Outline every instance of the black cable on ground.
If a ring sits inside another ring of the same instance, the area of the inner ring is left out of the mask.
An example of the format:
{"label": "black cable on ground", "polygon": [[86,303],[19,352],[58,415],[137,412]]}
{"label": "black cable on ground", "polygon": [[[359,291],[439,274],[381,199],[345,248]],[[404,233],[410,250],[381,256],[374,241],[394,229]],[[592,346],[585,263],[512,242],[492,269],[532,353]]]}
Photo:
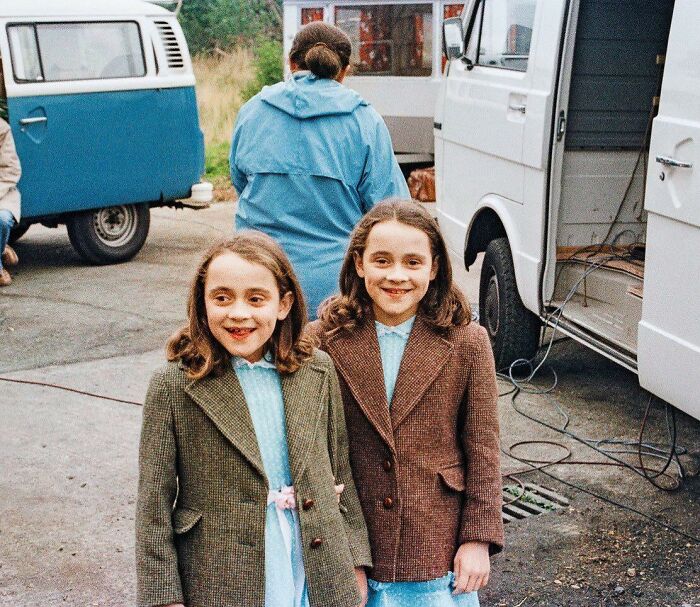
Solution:
{"label": "black cable on ground", "polygon": [[47,382],[43,382],[31,380],[25,380],[2,377],[0,377],[0,381],[28,385],[57,389],[82,395],[91,397],[125,404],[129,404],[139,406],[143,406],[143,403],[94,393],[64,386]]}
{"label": "black cable on ground", "polygon": [[700,544],[700,537],[695,536],[684,531],[676,527],[669,525],[654,517],[627,505],[592,491],[586,488],[571,482],[565,480],[543,469],[543,467],[539,467],[531,464],[527,461],[511,454],[508,456],[533,468],[528,472],[539,472],[558,482],[576,490],[580,491],[607,503],[636,514],[656,525]]}

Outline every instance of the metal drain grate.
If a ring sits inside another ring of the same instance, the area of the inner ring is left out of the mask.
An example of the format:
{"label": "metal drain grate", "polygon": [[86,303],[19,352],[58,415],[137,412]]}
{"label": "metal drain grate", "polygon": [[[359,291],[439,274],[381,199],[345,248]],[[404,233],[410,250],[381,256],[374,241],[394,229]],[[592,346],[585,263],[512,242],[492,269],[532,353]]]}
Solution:
{"label": "metal drain grate", "polygon": [[534,515],[539,515],[564,509],[569,506],[569,500],[564,496],[548,489],[531,483],[525,483],[525,493],[519,485],[508,485],[503,487],[503,499],[505,503],[502,508],[503,523],[507,523],[514,520],[527,518]]}

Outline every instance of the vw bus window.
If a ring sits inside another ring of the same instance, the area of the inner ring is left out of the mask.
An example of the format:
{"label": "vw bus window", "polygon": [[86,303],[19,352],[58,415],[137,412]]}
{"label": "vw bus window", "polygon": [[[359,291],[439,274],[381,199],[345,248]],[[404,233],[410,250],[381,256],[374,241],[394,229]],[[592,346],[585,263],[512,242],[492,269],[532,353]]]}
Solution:
{"label": "vw bus window", "polygon": [[321,6],[321,8],[301,8],[301,25],[303,26],[313,22],[320,21],[324,21],[324,10]]}
{"label": "vw bus window", "polygon": [[479,47],[475,63],[486,66],[504,68],[517,71],[527,71],[530,45],[536,4],[536,0],[482,0],[472,31],[466,57],[471,58],[478,39]]}
{"label": "vw bus window", "polygon": [[360,75],[430,76],[432,71],[432,4],[396,4],[392,5],[362,5],[335,7],[335,24],[346,32],[352,41],[353,53],[351,60],[354,75]]}
{"label": "vw bus window", "polygon": [[15,79],[19,81],[35,81],[42,80],[41,68],[35,30],[33,25],[23,25],[9,27],[9,39],[11,47],[11,55]]}
{"label": "vw bus window", "polygon": [[[79,23],[37,24],[30,27],[34,30],[39,51],[41,75],[40,80],[53,81],[138,77],[145,76],[146,70],[144,57],[137,23],[131,22],[102,22],[100,23]],[[14,29],[23,29],[26,26],[10,26],[11,38]],[[18,79],[28,80],[28,78],[17,75]]]}

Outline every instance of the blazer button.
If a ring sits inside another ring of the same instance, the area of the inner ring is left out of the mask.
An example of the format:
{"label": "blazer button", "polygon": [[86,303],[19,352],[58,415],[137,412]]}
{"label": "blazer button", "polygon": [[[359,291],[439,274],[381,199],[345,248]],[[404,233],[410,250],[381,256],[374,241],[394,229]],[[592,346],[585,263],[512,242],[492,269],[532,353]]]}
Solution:
{"label": "blazer button", "polygon": [[312,499],[308,498],[304,500],[303,499],[302,506],[303,510],[306,511],[310,510],[315,504],[314,500]]}
{"label": "blazer button", "polygon": [[318,537],[313,539],[310,543],[310,548],[315,549],[321,546],[323,542],[322,538]]}
{"label": "blazer button", "polygon": [[394,500],[390,497],[386,497],[383,501],[383,505],[385,509],[389,510],[393,508],[394,504]]}
{"label": "blazer button", "polygon": [[392,460],[387,459],[383,461],[382,465],[383,469],[387,472],[391,471],[393,465],[391,461]]}

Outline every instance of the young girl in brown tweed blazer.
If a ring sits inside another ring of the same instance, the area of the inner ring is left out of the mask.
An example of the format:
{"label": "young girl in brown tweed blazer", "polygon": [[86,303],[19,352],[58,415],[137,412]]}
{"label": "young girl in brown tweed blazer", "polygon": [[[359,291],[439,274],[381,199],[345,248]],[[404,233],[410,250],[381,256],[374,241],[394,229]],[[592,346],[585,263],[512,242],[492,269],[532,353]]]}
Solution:
{"label": "young girl in brown tweed blazer", "polygon": [[436,223],[420,205],[411,201],[392,200],[381,203],[368,212],[354,230],[340,275],[341,294],[328,300],[310,330],[330,355],[339,373],[350,440],[350,458],[359,496],[368,526],[374,566],[370,573],[368,607],[423,607],[478,606],[477,590],[484,587],[489,579],[490,555],[503,549],[496,378],[491,347],[485,330],[470,320],[469,305],[452,282],[450,261]]}
{"label": "young girl in brown tweed blazer", "polygon": [[356,607],[366,599],[365,567],[371,565],[367,532],[350,470],[346,429],[337,376],[328,355],[313,349],[311,342],[302,336],[306,313],[301,290],[287,257],[271,238],[259,232],[242,232],[212,248],[203,259],[192,284],[189,303],[189,323],[168,341],[168,365],[153,376],[145,403],[139,458],[139,481],[136,526],[137,593],[139,606],[235,607]]}

